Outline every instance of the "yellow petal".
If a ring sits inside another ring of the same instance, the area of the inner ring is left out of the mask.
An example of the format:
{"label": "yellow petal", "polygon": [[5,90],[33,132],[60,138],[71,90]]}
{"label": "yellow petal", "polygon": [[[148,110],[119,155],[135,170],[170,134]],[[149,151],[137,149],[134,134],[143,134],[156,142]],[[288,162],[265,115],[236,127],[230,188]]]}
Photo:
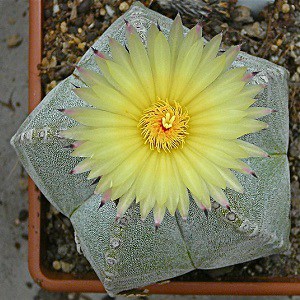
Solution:
{"label": "yellow petal", "polygon": [[154,49],[153,66],[152,64],[155,85],[156,91],[156,95],[161,99],[165,99],[167,98],[170,86],[170,79],[171,57],[169,44],[166,38],[162,32],[159,32],[155,38]]}
{"label": "yellow petal", "polygon": [[112,61],[107,61],[107,63],[110,73],[113,78],[117,83],[122,94],[123,94],[127,97],[132,100],[135,105],[144,109],[150,104],[148,97],[140,83],[138,79],[134,74],[130,72],[124,67]]}
{"label": "yellow petal", "polygon": [[136,177],[140,176],[138,175],[140,174],[136,171],[141,171],[142,168],[145,162],[149,156],[151,152],[148,148],[143,145],[143,146],[139,148],[134,152],[133,152],[114,170],[110,173],[114,185],[119,185],[121,184],[130,177],[136,172]]}
{"label": "yellow petal", "polygon": [[221,55],[227,56],[226,57],[226,62],[224,70],[224,72],[229,68],[237,57],[240,51],[240,46],[232,46]]}
{"label": "yellow petal", "polygon": [[250,143],[246,142],[242,140],[236,140],[237,145],[245,151],[248,155],[248,156],[255,157],[269,157],[269,155],[264,151],[260,148]]}
{"label": "yellow petal", "polygon": [[236,81],[226,86],[226,90],[223,85],[217,86],[210,86],[205,89],[195,97],[191,103],[187,107],[188,110],[191,116],[197,115],[200,112],[210,109],[234,98],[238,98],[246,83],[241,81]]}
{"label": "yellow petal", "polygon": [[215,80],[219,76],[223,69],[225,64],[225,57],[219,56],[208,63],[204,65],[199,70],[191,79],[189,83],[184,90],[184,91],[180,97],[182,99],[181,102],[183,105],[187,105],[189,103],[201,92]]}
{"label": "yellow petal", "polygon": [[[222,39],[222,34],[219,34],[215,36],[205,45],[202,57],[203,65],[207,62],[205,61],[210,61],[216,57],[218,53]],[[223,66],[224,68],[225,66],[225,62]],[[226,57],[225,60],[226,62]]]}
{"label": "yellow petal", "polygon": [[204,153],[205,155],[205,151],[201,152],[199,150],[200,147],[193,147],[193,143],[189,141],[188,140],[182,151],[187,159],[188,159],[190,165],[194,165],[195,169],[199,175],[199,176],[203,178],[205,182],[208,182],[219,187],[225,188],[226,184],[224,180],[216,168],[213,162],[209,161],[203,154]]}
{"label": "yellow petal", "polygon": [[244,189],[237,178],[236,177],[232,172],[232,171],[226,168],[224,168],[217,166],[217,168],[221,175],[222,175],[226,182],[227,187],[236,191],[240,193],[243,193],[244,191]]}
{"label": "yellow petal", "polygon": [[273,110],[269,108],[263,107],[251,107],[246,110],[247,116],[250,118],[259,118],[267,115],[273,112]]}
{"label": "yellow petal", "polygon": [[125,116],[109,112],[91,108],[73,108],[69,110],[68,115],[78,122],[84,125],[94,127],[136,127],[137,122],[134,120]]}
{"label": "yellow petal", "polygon": [[149,98],[149,103],[156,101],[155,89],[152,71],[149,58],[146,51],[145,47],[142,42],[138,34],[131,34],[128,38],[128,43],[130,55],[131,63],[136,73],[141,80],[141,82]]}
{"label": "yellow petal", "polygon": [[[179,54],[175,65],[175,69],[172,75],[173,79],[172,80],[172,87],[170,93],[170,100],[180,101],[179,96],[180,96],[198,67],[201,60],[202,53],[203,47],[203,39],[199,40],[193,46],[187,50],[183,48],[180,48]],[[183,42],[182,46],[185,44]]]}
{"label": "yellow petal", "polygon": [[156,174],[156,167],[158,152],[156,151],[152,151],[148,159],[142,167],[142,169],[140,174],[135,183],[135,187],[136,193],[137,198],[142,199],[149,197],[147,196],[153,193],[153,190],[156,179],[154,175],[152,174]]}
{"label": "yellow petal", "polygon": [[119,86],[118,84],[113,78],[110,73],[107,63],[110,60],[97,56],[95,56],[95,60],[102,73],[105,78],[112,86],[118,90],[119,90]]}
{"label": "yellow petal", "polygon": [[155,47],[156,41],[155,43],[156,38],[159,33],[159,31],[157,27],[152,23],[148,31],[147,38],[147,50],[149,58],[151,65],[153,73],[154,71],[153,69],[154,65],[154,57]]}
{"label": "yellow petal", "polygon": [[168,181],[170,180],[168,176],[168,171],[170,170],[170,166],[168,165],[167,164],[165,156],[169,154],[161,153],[157,156],[156,165],[155,181],[154,194],[156,199],[156,203],[161,206],[166,203],[167,200],[169,195],[169,185]]}
{"label": "yellow petal", "polygon": [[189,136],[187,143],[191,143],[196,147],[198,147],[200,153],[213,150],[214,149],[219,149],[234,158],[244,158],[249,157],[248,153],[238,145],[237,144],[235,140],[226,140],[221,138],[217,138],[206,136]]}
{"label": "yellow petal", "polygon": [[110,48],[113,60],[115,62],[118,64],[123,66],[129,69],[131,69],[131,62],[129,54],[123,45],[122,45],[114,39],[110,37],[109,42]]}
{"label": "yellow petal", "polygon": [[210,184],[207,184],[210,194],[213,199],[220,204],[225,207],[229,207],[228,199],[227,198],[225,194],[222,189],[219,188]]}
{"label": "yellow petal", "polygon": [[124,214],[131,205],[133,203],[134,199],[134,193],[132,189],[129,189],[119,200],[117,207],[117,219],[123,216]]}
{"label": "yellow petal", "polygon": [[176,151],[176,153],[174,153],[174,158],[181,177],[185,185],[192,193],[194,195],[200,199],[201,199],[203,205],[210,205],[209,193],[207,187],[205,183],[197,173],[193,164],[190,164],[189,162],[183,155],[180,151]]}
{"label": "yellow petal", "polygon": [[154,196],[150,194],[144,199],[140,200],[140,209],[141,219],[144,220],[145,220],[148,215],[153,208],[154,208],[155,204],[155,198]]}
{"label": "yellow petal", "polygon": [[181,18],[179,14],[177,14],[177,15],[173,22],[171,27],[169,36],[168,40],[170,45],[171,59],[171,69],[174,70],[175,62],[176,62],[180,46],[181,46],[183,39],[183,28]]}
{"label": "yellow petal", "polygon": [[154,215],[155,226],[158,227],[161,223],[163,220],[165,214],[166,208],[163,204],[163,206],[161,206],[158,204],[157,203],[154,207],[153,213]]}
{"label": "yellow petal", "polygon": [[131,202],[130,203],[133,201],[133,189],[130,188],[132,187],[134,180],[135,182],[135,176],[130,176],[126,181],[121,184],[117,186],[112,181],[111,196],[111,200],[115,200],[122,197],[124,195],[131,189],[132,191],[132,193],[130,197]]}
{"label": "yellow petal", "polygon": [[190,118],[189,126],[199,126],[213,124],[218,124],[218,123],[222,124],[227,123],[236,123],[242,120],[243,118],[247,116],[247,112],[239,110],[220,110],[218,106],[214,107],[214,108],[200,112],[196,115]]}

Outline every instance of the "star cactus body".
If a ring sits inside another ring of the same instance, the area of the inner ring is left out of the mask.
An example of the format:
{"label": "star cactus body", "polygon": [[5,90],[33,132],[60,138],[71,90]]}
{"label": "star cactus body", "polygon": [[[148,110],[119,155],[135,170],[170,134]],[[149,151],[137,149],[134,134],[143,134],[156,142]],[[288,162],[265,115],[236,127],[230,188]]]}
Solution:
{"label": "star cactus body", "polygon": [[204,46],[201,25],[196,25],[184,38],[181,20],[178,15],[174,21],[168,39],[155,24],[149,28],[146,47],[133,27],[126,21],[127,47],[123,46],[114,40],[110,39],[111,58],[95,50],[95,57],[103,75],[78,67],[82,79],[89,87],[77,88],[73,92],[92,106],[83,108],[66,108],[63,112],[82,124],[61,132],[62,137],[77,140],[71,147],[73,157],[85,157],[71,172],[75,174],[89,171],[88,179],[94,179],[95,193],[103,194],[100,206],[110,200],[118,200],[117,211],[117,218],[121,217],[134,201],[140,205],[141,218],[145,219],[153,208],[155,223],[159,227],[167,210],[174,215],[177,209],[183,218],[187,218],[189,207],[189,193],[206,215],[211,206],[211,198],[224,206],[230,208],[224,190],[229,188],[242,193],[243,188],[232,171],[236,171],[257,176],[242,159],[257,156],[267,157],[268,154],[256,146],[239,139],[243,135],[256,132],[267,127],[267,124],[256,119],[272,112],[270,108],[250,107],[257,100],[253,99],[265,86],[248,84],[255,73],[246,74],[246,68],[229,69],[241,49],[236,45],[219,55],[219,49],[222,36],[218,35]]}

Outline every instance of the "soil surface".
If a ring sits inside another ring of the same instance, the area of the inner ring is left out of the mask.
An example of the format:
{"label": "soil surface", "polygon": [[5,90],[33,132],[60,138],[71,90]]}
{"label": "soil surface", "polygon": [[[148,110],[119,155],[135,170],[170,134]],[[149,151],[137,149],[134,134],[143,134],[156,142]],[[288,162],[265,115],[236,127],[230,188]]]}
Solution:
{"label": "soil surface", "polygon": [[[196,270],[174,280],[220,280],[224,281],[236,278],[240,280],[251,280],[255,277],[294,276],[300,274],[300,191],[299,187],[300,167],[300,98],[300,40],[299,36],[300,16],[299,1],[295,0],[286,1],[278,0],[273,4],[267,7],[254,19],[249,9],[245,7],[236,7],[234,0],[226,1],[220,1],[219,4],[209,5],[216,2],[207,0],[210,15],[200,19],[196,17],[183,17],[184,24],[190,28],[199,21],[204,22],[204,36],[208,39],[223,30],[225,43],[223,47],[242,43],[242,50],[251,54],[261,57],[285,67],[290,71],[291,77],[289,82],[290,90],[290,141],[289,156],[291,176],[292,200],[291,219],[292,223],[291,236],[291,249],[284,254],[271,256],[235,266],[214,270],[206,271]],[[42,63],[40,67],[43,88],[45,95],[61,81],[72,73],[76,64],[91,45],[110,25],[114,21],[128,9],[133,1],[103,0],[85,0],[81,1],[59,0],[46,0],[44,8],[44,49]],[[93,272],[91,267],[85,258],[76,251],[73,229],[69,220],[48,204],[45,229],[47,244],[47,252],[44,262],[47,267],[60,272],[71,273],[78,276]],[[148,7],[151,3],[151,8],[174,19],[177,12],[167,8],[162,9],[156,1],[141,1]],[[27,213],[20,211],[20,220],[28,217]]]}

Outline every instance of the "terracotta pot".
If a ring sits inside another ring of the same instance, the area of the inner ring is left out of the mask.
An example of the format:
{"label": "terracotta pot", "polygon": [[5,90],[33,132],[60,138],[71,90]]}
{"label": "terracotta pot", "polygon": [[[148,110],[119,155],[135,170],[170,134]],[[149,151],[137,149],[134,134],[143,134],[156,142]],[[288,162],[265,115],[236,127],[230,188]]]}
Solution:
{"label": "terracotta pot", "polygon": [[[47,269],[43,266],[42,261],[45,251],[45,244],[41,234],[41,229],[45,222],[45,213],[42,208],[45,207],[45,200],[41,199],[41,194],[33,182],[29,177],[29,271],[35,282],[45,289],[53,291],[82,292],[105,292],[100,280],[94,275],[84,275],[84,278],[79,279],[70,274],[64,274]],[[243,282],[239,281],[225,282],[178,282],[172,281],[166,284],[156,284],[146,288],[150,294],[187,294],[194,295],[198,294],[215,295],[291,295],[300,294],[300,276],[291,278],[286,277],[278,278],[260,277],[252,278],[252,281]],[[42,99],[42,95],[41,82],[37,65],[41,62],[42,50],[42,23],[43,15],[42,0],[30,0],[30,37],[29,60],[29,113],[33,110]]]}

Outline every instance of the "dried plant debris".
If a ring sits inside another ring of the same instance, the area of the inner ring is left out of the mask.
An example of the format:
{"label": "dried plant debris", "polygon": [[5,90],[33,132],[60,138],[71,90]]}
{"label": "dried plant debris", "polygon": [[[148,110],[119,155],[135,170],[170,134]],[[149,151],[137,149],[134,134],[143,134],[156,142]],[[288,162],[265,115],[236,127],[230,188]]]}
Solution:
{"label": "dried plant debris", "polygon": [[[205,14],[197,15],[183,13],[182,17],[185,25],[190,28],[198,22],[204,22],[204,36],[209,39],[218,33],[223,32],[224,50],[232,45],[242,44],[242,50],[253,55],[258,56],[285,67],[290,71],[290,146],[289,155],[291,175],[292,199],[291,219],[292,223],[291,236],[291,249],[284,254],[271,256],[231,267],[214,270],[197,270],[177,278],[174,280],[235,280],[249,280],[257,276],[287,276],[292,277],[300,274],[300,190],[299,186],[300,170],[300,41],[299,33],[300,19],[300,5],[298,0],[278,0],[268,6],[257,16],[253,16],[249,8],[236,6],[236,0],[221,1],[201,0],[206,3]],[[45,0],[44,7],[44,47],[43,58],[40,69],[44,93],[48,92],[57,85],[59,81],[70,75],[78,62],[86,51],[103,32],[121,15],[129,8],[133,1],[109,0]],[[68,219],[56,211],[52,206],[48,205],[45,228],[47,248],[46,258],[44,262],[47,268],[80,276],[93,272],[91,267],[85,258],[77,252],[73,229]],[[174,5],[179,1],[173,1],[173,7],[159,6],[158,1],[140,1],[145,5],[171,18],[175,18],[178,9]]]}

